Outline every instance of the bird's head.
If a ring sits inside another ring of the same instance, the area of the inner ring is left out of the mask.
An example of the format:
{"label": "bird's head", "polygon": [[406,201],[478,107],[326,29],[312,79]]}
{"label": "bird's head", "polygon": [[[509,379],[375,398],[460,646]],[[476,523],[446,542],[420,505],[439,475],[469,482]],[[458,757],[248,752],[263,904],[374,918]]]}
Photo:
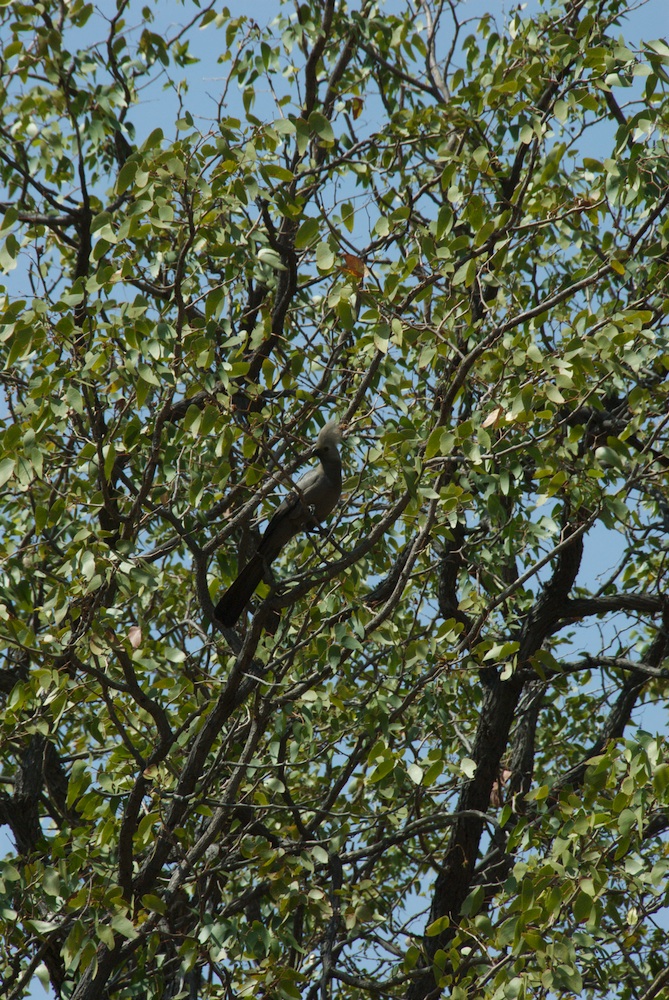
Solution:
{"label": "bird's head", "polygon": [[341,430],[339,425],[336,420],[332,419],[324,425],[319,434],[314,447],[314,454],[322,461],[339,456],[338,446],[342,438]]}

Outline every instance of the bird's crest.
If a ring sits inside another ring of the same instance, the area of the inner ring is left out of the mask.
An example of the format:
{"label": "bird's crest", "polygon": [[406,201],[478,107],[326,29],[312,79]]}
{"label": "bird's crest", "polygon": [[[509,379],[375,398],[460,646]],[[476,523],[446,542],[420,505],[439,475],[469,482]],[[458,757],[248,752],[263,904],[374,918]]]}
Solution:
{"label": "bird's crest", "polygon": [[342,439],[342,434],[341,429],[336,419],[331,419],[323,426],[319,433],[316,443],[315,448],[320,449],[330,446],[337,447]]}

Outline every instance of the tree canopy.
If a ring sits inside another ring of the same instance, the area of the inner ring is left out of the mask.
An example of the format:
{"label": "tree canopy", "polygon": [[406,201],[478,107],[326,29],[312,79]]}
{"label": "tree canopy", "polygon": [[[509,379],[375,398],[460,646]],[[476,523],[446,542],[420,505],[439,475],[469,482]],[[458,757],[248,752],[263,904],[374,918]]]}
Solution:
{"label": "tree canopy", "polygon": [[[0,866],[0,994],[19,999],[37,975],[60,998],[474,998],[656,998],[669,981],[666,929],[669,809],[669,761],[664,733],[669,675],[667,428],[669,421],[669,43],[630,40],[624,0],[576,0],[472,18],[462,0],[306,0],[272,5],[271,22],[203,0],[151,6],[47,0],[0,4],[1,376],[0,821],[11,846]],[[304,468],[319,427],[334,417],[343,429],[343,497],[328,522],[288,543],[235,630],[216,622],[214,604],[254,549],[263,524]],[[215,73],[195,86],[202,49],[219,54]]]}

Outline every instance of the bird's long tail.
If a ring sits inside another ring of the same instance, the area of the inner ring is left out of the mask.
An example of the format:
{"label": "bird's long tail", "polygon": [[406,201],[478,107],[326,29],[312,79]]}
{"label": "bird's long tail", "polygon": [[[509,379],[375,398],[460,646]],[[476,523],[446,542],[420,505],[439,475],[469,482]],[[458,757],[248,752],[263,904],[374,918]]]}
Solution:
{"label": "bird's long tail", "polygon": [[215,611],[217,619],[226,627],[234,626],[262,579],[264,570],[264,558],[257,552],[242,569],[235,580],[218,601]]}

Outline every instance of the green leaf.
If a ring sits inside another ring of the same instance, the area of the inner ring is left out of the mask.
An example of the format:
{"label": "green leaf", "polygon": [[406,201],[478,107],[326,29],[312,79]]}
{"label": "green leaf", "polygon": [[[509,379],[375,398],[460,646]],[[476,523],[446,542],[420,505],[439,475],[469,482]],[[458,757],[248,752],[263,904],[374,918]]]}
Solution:
{"label": "green leaf", "polygon": [[459,763],[460,769],[465,776],[469,779],[473,779],[476,772],[476,763],[471,758],[463,757]]}
{"label": "green leaf", "polygon": [[335,257],[334,253],[328,243],[322,242],[318,244],[316,251],[316,261],[319,271],[326,272],[330,271],[334,267]]}
{"label": "green leaf", "polygon": [[268,265],[275,270],[285,271],[287,269],[283,262],[279,253],[271,248],[263,247],[258,251],[258,258],[260,262]]}
{"label": "green leaf", "polygon": [[40,935],[46,935],[58,929],[59,927],[58,923],[55,921],[35,919],[31,919],[26,922],[32,928]]}
{"label": "green leaf", "polygon": [[663,60],[669,62],[669,44],[667,44],[666,40],[658,39],[647,41],[645,44],[657,54],[661,56]]}
{"label": "green leaf", "polygon": [[138,375],[143,381],[149,385],[160,386],[160,381],[149,365],[140,362],[137,367]]}
{"label": "green leaf", "polygon": [[423,771],[421,767],[414,763],[412,763],[407,766],[407,772],[412,781],[417,785],[421,784],[423,780]]}
{"label": "green leaf", "polygon": [[161,914],[165,914],[167,910],[166,904],[162,898],[154,894],[146,894],[142,896],[142,904],[147,910]]}
{"label": "green leaf", "polygon": [[568,117],[569,107],[566,101],[560,100],[556,100],[554,107],[554,112],[556,117],[560,123],[565,123]]}
{"label": "green leaf", "polygon": [[320,223],[318,219],[314,218],[307,218],[301,225],[295,237],[295,245],[297,249],[303,249],[308,246],[318,237],[320,230]]}
{"label": "green leaf", "polygon": [[465,284],[468,288],[474,281],[476,277],[476,260],[472,258],[459,267],[455,272],[452,279],[453,285]]}
{"label": "green leaf", "polygon": [[666,791],[669,787],[669,764],[665,763],[659,766],[655,771],[653,775],[653,784],[655,792],[659,797],[663,796]]}
{"label": "green leaf", "polygon": [[151,132],[144,142],[141,148],[142,152],[145,152],[161,144],[164,138],[163,132],[161,128],[158,127],[151,131]]}
{"label": "green leaf", "polygon": [[0,486],[3,486],[13,475],[16,464],[15,459],[9,458],[0,459]]}
{"label": "green leaf", "polygon": [[449,917],[445,915],[436,919],[427,926],[425,932],[427,937],[437,937],[450,927],[451,923]]}
{"label": "green leaf", "polygon": [[138,167],[138,161],[130,157],[122,166],[119,172],[116,184],[116,190],[117,194],[122,194],[133,184]]}
{"label": "green leaf", "polygon": [[333,144],[335,139],[334,133],[330,121],[321,113],[317,111],[313,111],[309,116],[308,123],[310,127],[323,142],[327,144]]}
{"label": "green leaf", "polygon": [[111,928],[122,935],[129,940],[135,940],[138,936],[138,932],[130,920],[122,913],[118,913],[112,917],[110,924]]}

